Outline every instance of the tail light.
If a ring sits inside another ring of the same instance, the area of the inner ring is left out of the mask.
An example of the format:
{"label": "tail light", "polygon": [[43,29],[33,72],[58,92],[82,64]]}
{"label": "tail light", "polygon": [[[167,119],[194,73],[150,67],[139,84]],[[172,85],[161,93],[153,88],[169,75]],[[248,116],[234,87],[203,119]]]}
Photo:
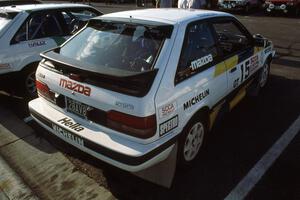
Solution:
{"label": "tail light", "polygon": [[46,84],[41,82],[38,80],[36,80],[36,87],[39,95],[50,101],[54,103],[56,103],[55,94],[56,93],[52,92]]}
{"label": "tail light", "polygon": [[113,129],[136,137],[143,138],[143,139],[148,138],[154,135],[156,131],[156,119],[155,115],[153,115],[146,117],[138,117],[130,115],[115,111],[109,111],[107,114],[107,126]]}

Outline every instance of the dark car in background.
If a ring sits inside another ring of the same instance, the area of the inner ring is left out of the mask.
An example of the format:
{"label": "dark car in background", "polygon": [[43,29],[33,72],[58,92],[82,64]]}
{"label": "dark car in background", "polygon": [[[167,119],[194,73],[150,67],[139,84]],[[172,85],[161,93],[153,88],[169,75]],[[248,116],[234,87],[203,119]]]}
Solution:
{"label": "dark car in background", "polygon": [[266,0],[264,6],[265,9],[267,13],[278,12],[280,12],[294,14],[297,16],[300,14],[300,0]]}

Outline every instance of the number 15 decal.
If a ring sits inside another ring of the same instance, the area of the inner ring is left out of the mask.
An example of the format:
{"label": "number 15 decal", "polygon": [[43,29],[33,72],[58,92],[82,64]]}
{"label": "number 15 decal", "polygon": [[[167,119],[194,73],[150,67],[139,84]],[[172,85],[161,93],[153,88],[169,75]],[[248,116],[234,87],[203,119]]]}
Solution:
{"label": "number 15 decal", "polygon": [[248,60],[244,63],[242,63],[240,67],[241,67],[241,83],[249,77],[250,73],[249,74],[250,66],[250,60]]}

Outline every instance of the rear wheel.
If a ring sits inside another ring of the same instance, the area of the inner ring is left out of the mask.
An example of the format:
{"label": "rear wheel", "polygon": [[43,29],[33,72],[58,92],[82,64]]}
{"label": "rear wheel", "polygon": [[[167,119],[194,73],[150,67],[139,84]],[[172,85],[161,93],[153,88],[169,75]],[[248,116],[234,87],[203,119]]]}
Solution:
{"label": "rear wheel", "polygon": [[181,167],[185,167],[192,164],[196,159],[199,153],[203,147],[204,143],[205,136],[207,131],[207,123],[204,117],[202,116],[198,116],[191,120],[188,124],[184,129],[181,136],[180,135],[179,145],[178,156],[179,164]]}

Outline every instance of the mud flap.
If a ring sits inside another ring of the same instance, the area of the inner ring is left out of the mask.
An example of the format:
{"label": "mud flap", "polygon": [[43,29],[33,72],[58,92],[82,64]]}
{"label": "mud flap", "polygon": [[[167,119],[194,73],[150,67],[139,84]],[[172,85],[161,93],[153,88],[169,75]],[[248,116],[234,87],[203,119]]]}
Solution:
{"label": "mud flap", "polygon": [[135,175],[143,179],[153,183],[164,187],[169,188],[171,187],[174,176],[175,175],[177,158],[177,152],[178,146],[177,141],[176,143],[168,158],[161,162],[147,169],[138,172],[132,173]]}

